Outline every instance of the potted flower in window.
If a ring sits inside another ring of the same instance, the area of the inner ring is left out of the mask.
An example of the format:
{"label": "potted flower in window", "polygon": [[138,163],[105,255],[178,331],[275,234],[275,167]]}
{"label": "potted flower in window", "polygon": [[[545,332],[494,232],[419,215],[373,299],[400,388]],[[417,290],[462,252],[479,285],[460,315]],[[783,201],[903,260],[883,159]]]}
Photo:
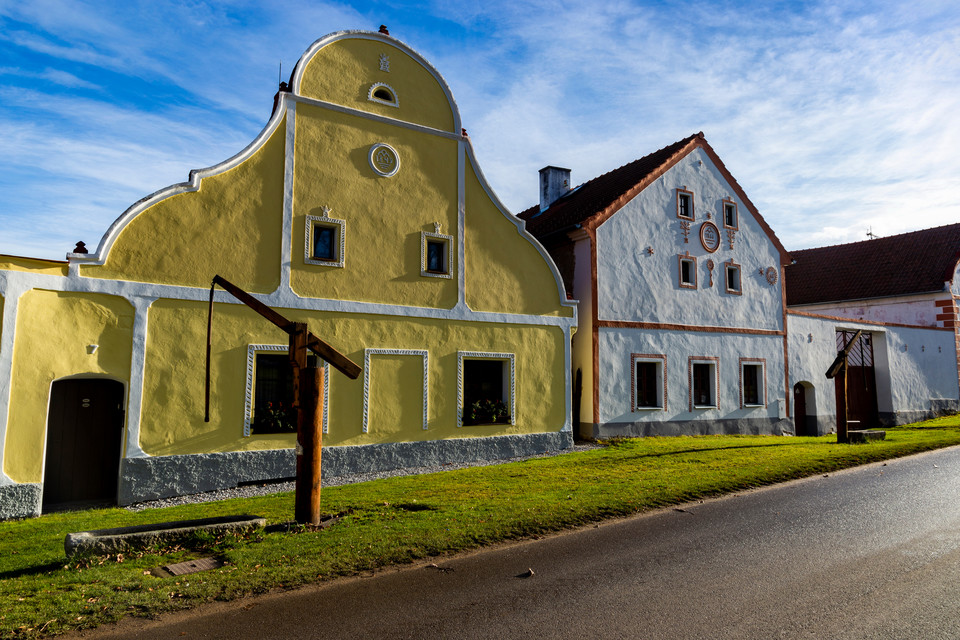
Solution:
{"label": "potted flower in window", "polygon": [[500,400],[484,399],[470,403],[464,410],[463,421],[463,425],[494,424],[510,424],[510,415],[506,404]]}

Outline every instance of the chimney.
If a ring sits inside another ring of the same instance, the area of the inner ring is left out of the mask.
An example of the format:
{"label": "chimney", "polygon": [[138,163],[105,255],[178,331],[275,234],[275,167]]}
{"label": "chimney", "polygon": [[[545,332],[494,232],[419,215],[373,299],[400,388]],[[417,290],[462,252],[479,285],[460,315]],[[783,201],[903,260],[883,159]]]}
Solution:
{"label": "chimney", "polygon": [[548,166],[543,168],[539,171],[540,177],[540,210],[543,211],[570,190],[570,178],[571,170],[553,166]]}

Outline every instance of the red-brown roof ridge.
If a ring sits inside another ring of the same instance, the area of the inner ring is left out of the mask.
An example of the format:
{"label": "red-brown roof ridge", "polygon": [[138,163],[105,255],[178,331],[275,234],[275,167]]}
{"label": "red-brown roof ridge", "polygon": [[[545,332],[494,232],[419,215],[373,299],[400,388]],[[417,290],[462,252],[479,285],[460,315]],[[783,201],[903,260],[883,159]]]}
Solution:
{"label": "red-brown roof ridge", "polygon": [[526,221],[527,230],[540,239],[581,226],[596,228],[623,206],[695,148],[699,147],[708,155],[780,252],[782,265],[789,262],[789,255],[778,239],[709,144],[701,131],[588,181],[569,191],[541,212],[538,204],[521,212],[518,217]]}

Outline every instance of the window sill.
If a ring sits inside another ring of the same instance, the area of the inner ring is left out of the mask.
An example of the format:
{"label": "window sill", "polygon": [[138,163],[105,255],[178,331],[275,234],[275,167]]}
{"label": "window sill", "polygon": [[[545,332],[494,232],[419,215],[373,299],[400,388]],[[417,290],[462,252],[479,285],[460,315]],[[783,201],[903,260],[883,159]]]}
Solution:
{"label": "window sill", "polygon": [[767,405],[761,404],[748,404],[744,403],[743,408],[747,409],[762,408],[763,408]]}
{"label": "window sill", "polygon": [[718,405],[693,405],[693,409],[696,410],[701,410],[718,409]]}
{"label": "window sill", "polygon": [[638,406],[634,407],[634,411],[660,411],[665,410],[660,406]]}

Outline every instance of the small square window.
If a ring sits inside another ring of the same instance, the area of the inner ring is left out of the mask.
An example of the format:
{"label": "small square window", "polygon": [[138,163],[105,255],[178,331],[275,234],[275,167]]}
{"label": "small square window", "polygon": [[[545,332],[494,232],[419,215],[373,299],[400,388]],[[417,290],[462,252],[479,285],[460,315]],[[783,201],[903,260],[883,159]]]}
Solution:
{"label": "small square window", "polygon": [[738,216],[737,205],[735,202],[723,201],[723,224],[725,228],[738,229]]}
{"label": "small square window", "polygon": [[344,221],[325,216],[306,216],[305,248],[304,259],[306,264],[324,266],[343,267],[345,241],[344,237],[345,227]]}
{"label": "small square window", "polygon": [[332,226],[318,225],[314,225],[313,244],[313,253],[312,258],[319,260],[337,260],[336,228]]}
{"label": "small square window", "polygon": [[432,239],[427,241],[427,254],[426,258],[427,268],[426,270],[432,273],[448,273],[448,269],[446,257],[446,242]]}
{"label": "small square window", "polygon": [[717,393],[717,359],[704,360],[698,360],[691,358],[689,362],[690,390],[690,409],[718,408]]}
{"label": "small square window", "polygon": [[678,274],[680,288],[686,288],[697,289],[696,258],[688,255],[682,255],[678,257],[679,274]]}
{"label": "small square window", "polygon": [[684,189],[677,189],[677,217],[694,221],[695,216],[694,211],[694,204],[693,193]]}
{"label": "small square window", "polygon": [[761,407],[766,405],[764,366],[762,361],[755,361],[741,359],[741,407]]}
{"label": "small square window", "polygon": [[437,233],[421,232],[421,276],[448,278],[452,278],[452,254],[453,240],[452,236]]}
{"label": "small square window", "polygon": [[664,373],[666,357],[662,355],[650,355],[632,354],[633,372],[633,410],[664,409],[666,404],[666,391],[664,379]]}
{"label": "small square window", "polygon": [[725,289],[727,293],[738,295],[742,294],[741,281],[741,272],[740,265],[731,262],[725,263]]}

